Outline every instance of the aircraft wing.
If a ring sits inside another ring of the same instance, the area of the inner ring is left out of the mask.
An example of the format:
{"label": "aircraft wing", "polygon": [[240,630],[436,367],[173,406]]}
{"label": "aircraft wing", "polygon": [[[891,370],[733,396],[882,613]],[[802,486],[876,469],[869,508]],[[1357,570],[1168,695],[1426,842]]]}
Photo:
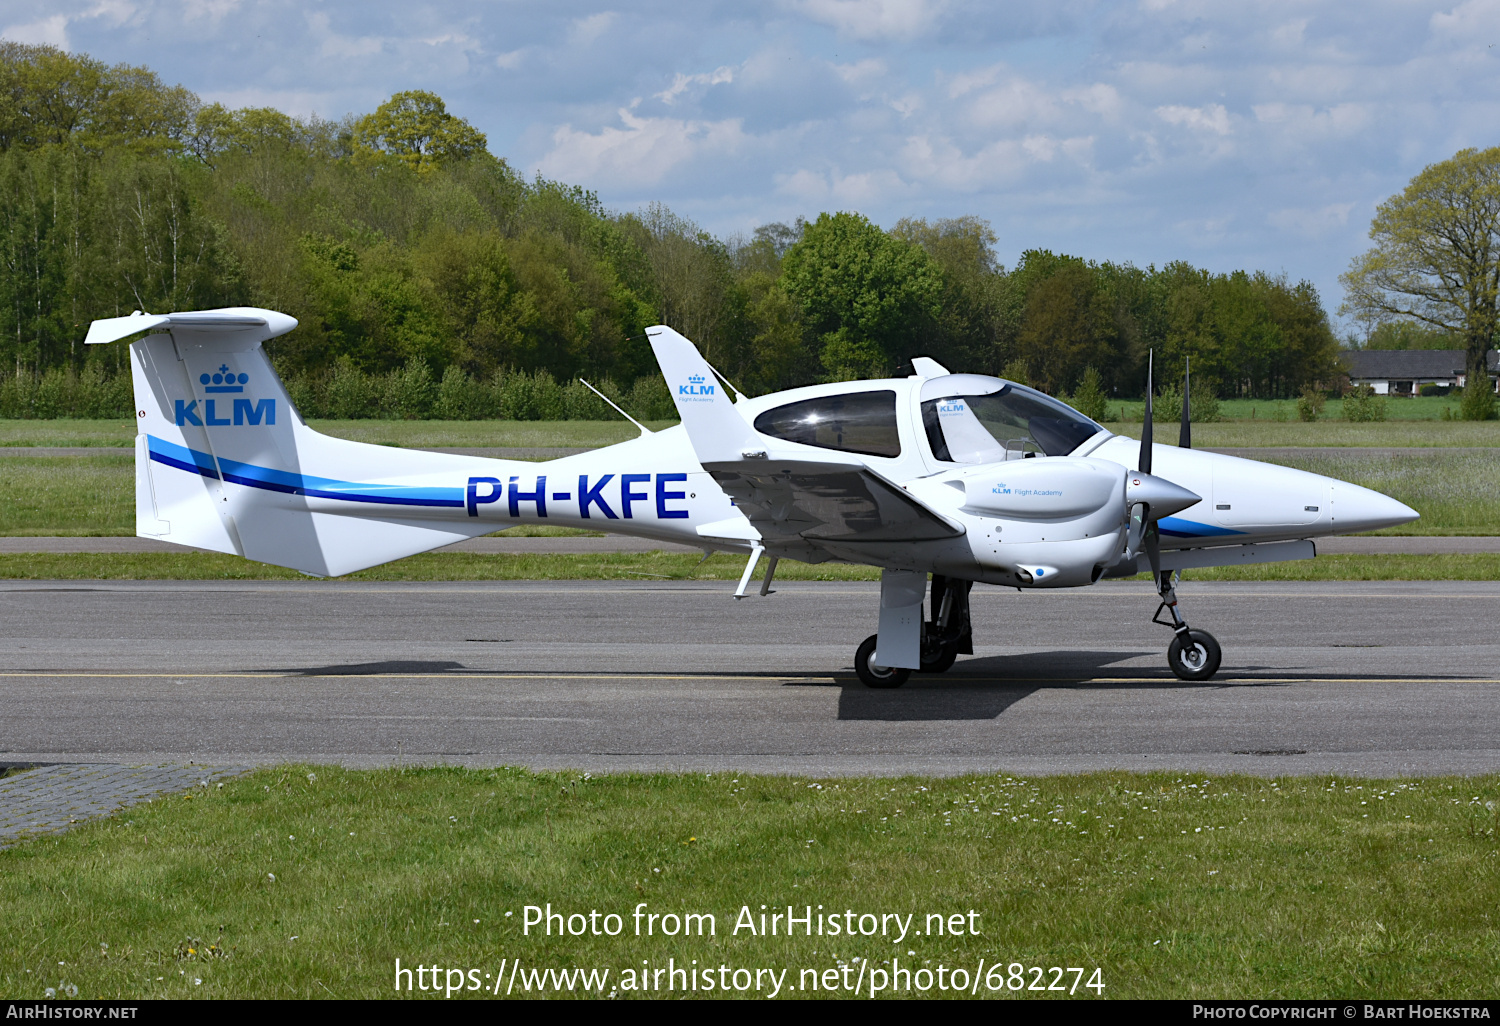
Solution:
{"label": "aircraft wing", "polygon": [[773,551],[827,542],[846,544],[933,540],[961,536],[964,530],[899,487],[863,465],[771,457],[705,464],[705,468],[759,532],[764,544]]}

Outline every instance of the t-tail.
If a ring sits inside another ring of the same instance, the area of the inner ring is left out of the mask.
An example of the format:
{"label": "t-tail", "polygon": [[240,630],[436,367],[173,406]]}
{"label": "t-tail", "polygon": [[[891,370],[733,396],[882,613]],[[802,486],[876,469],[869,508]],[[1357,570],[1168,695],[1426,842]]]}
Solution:
{"label": "t-tail", "polygon": [[[233,308],[161,315],[144,314],[94,321],[86,341],[97,345],[156,330],[130,345],[136,417],[136,498],[137,535],[239,556],[320,576],[337,576],[495,531],[493,521],[465,516],[464,506],[493,500],[492,485],[474,484],[475,463],[484,463],[492,476],[476,479],[498,485],[506,463],[347,441],[317,433],[304,423],[261,346],[297,326],[294,318],[261,308]],[[534,463],[516,466],[534,472]]]}

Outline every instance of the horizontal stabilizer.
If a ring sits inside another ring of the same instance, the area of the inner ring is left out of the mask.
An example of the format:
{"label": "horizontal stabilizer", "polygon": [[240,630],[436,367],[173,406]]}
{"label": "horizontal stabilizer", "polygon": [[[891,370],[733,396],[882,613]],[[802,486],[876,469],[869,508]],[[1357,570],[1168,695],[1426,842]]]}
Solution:
{"label": "horizontal stabilizer", "polygon": [[223,309],[165,314],[148,314],[137,311],[127,316],[92,321],[85,340],[85,344],[106,344],[143,332],[159,328],[194,333],[236,333],[235,342],[247,349],[290,331],[297,326],[297,321],[290,316],[273,311],[255,308],[223,308]]}

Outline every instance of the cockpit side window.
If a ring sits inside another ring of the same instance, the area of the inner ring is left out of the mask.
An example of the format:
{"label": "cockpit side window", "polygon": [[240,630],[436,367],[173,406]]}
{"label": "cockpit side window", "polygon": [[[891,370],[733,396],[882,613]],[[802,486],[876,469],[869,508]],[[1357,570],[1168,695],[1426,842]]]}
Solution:
{"label": "cockpit side window", "polygon": [[831,395],[791,403],[763,412],[753,422],[757,431],[784,440],[840,451],[882,457],[898,457],[901,453],[896,410],[896,394],[892,389]]}
{"label": "cockpit side window", "polygon": [[1007,383],[988,394],[952,395],[923,401],[921,405],[924,428],[935,458],[944,462],[982,463],[1022,457],[1039,451],[1048,456],[1067,455],[1103,428],[1068,406],[1041,393]]}

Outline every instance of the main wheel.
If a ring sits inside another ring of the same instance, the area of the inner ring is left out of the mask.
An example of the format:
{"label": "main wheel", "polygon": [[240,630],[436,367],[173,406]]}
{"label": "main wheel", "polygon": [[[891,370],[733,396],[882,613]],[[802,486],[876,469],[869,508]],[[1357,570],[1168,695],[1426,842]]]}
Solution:
{"label": "main wheel", "polygon": [[906,682],[912,671],[907,668],[882,667],[873,663],[878,635],[872,635],[858,646],[855,656],[855,666],[856,674],[863,683],[872,688],[898,688]]}
{"label": "main wheel", "polygon": [[931,645],[924,644],[921,652],[919,673],[944,673],[954,665],[957,656],[956,645],[935,644]]}
{"label": "main wheel", "polygon": [[1216,639],[1206,631],[1191,629],[1187,632],[1191,646],[1184,646],[1180,636],[1174,636],[1168,650],[1168,663],[1175,675],[1181,679],[1191,681],[1200,681],[1210,679],[1220,667],[1222,655],[1221,649]]}

